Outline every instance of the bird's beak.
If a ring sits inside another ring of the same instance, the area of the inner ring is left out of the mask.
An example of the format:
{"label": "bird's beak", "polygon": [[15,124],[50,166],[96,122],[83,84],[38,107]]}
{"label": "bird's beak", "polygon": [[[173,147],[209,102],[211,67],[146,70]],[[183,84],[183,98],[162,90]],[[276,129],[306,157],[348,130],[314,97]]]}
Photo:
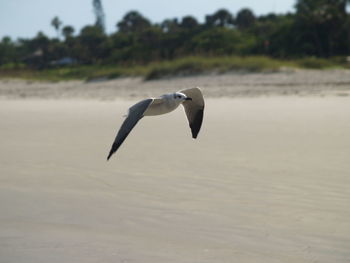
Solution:
{"label": "bird's beak", "polygon": [[185,100],[188,101],[188,100],[192,101],[192,98],[187,97]]}

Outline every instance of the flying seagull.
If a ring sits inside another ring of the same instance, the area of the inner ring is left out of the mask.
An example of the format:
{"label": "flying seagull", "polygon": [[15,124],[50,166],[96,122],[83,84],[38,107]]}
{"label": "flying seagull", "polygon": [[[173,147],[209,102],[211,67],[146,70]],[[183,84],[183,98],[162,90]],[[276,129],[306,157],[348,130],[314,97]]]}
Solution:
{"label": "flying seagull", "polygon": [[129,108],[128,114],[117,134],[110,151],[107,160],[115,153],[138,122],[142,118],[145,116],[154,116],[168,113],[176,109],[181,104],[183,105],[191,130],[193,139],[196,139],[200,130],[203,118],[204,108],[204,99],[201,90],[198,88],[190,88],[192,89],[187,89],[176,92],[163,95],[158,98],[150,98],[141,101]]}

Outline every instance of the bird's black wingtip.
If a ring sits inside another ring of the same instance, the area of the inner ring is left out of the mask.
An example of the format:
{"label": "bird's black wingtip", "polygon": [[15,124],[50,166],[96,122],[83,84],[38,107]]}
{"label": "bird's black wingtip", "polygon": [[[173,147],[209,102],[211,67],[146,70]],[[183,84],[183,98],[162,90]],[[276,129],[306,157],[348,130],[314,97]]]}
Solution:
{"label": "bird's black wingtip", "polygon": [[111,157],[115,152],[116,152],[120,145],[120,144],[113,143],[113,144],[109,153],[108,157],[107,158],[107,162]]}
{"label": "bird's black wingtip", "polygon": [[198,134],[196,134],[192,133],[192,138],[195,139],[197,138]]}
{"label": "bird's black wingtip", "polygon": [[190,123],[190,126],[193,140],[194,139],[196,139],[198,135],[201,128],[202,123],[203,119],[203,117],[204,109],[200,109],[196,114],[192,123]]}
{"label": "bird's black wingtip", "polygon": [[111,150],[107,158],[107,162],[109,160],[114,153],[116,151]]}

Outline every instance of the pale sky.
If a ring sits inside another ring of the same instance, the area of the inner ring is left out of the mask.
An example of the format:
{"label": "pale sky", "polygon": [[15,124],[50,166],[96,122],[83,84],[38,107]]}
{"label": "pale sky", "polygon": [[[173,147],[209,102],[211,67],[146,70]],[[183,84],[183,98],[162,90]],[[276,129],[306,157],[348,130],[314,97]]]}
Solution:
{"label": "pale sky", "polygon": [[[177,0],[173,1],[151,0],[102,0],[103,7],[106,15],[107,33],[116,32],[116,24],[129,10],[137,10],[153,22],[160,22],[168,18],[180,18],[186,15],[192,15],[202,22],[206,14],[211,14],[221,8],[225,8],[234,14],[241,9],[247,7],[253,10],[254,13],[260,15],[272,12],[279,13],[294,12],[294,5],[296,0],[209,0],[205,1],[197,0]],[[57,16],[62,20],[64,25],[72,25],[78,33],[82,27],[89,24],[94,24],[95,20],[92,5],[92,0],[0,0],[0,37],[9,36],[14,39],[19,37],[30,38],[36,35],[38,31],[42,31],[49,36],[55,36],[55,32],[50,23],[53,17]]]}

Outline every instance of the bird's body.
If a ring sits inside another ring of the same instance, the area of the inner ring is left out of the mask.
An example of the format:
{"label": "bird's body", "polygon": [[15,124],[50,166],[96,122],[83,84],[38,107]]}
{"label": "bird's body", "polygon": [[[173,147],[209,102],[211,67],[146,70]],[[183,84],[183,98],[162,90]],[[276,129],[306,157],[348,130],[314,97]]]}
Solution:
{"label": "bird's body", "polygon": [[143,100],[130,107],[126,118],[118,132],[114,142],[107,158],[107,160],[111,157],[113,153],[117,151],[120,146],[137,123],[142,118],[145,116],[154,116],[168,113],[176,109],[181,104],[184,106],[186,115],[188,119],[192,133],[192,137],[196,139],[202,123],[204,108],[204,100],[201,92],[199,88],[192,88],[194,89],[181,90],[183,91],[163,95],[158,98],[152,98]]}
{"label": "bird's body", "polygon": [[174,99],[174,94],[165,94],[160,97],[161,98],[153,99],[153,101],[149,106],[144,113],[144,116],[153,116],[165,114],[170,112],[176,109],[181,103],[181,101],[177,99],[178,100]]}

